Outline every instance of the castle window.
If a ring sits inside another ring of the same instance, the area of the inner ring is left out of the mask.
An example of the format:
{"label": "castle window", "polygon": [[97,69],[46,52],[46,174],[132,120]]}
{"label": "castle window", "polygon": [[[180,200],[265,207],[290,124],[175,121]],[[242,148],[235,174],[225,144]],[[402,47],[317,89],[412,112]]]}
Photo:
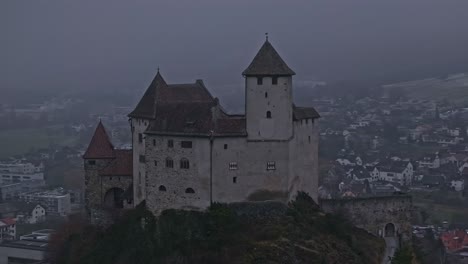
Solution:
{"label": "castle window", "polygon": [[156,146],[156,141],[157,140],[153,139],[153,146]]}
{"label": "castle window", "polygon": [[189,169],[190,166],[189,161],[188,159],[184,158],[183,157],[180,161],[180,168],[183,169]]}
{"label": "castle window", "polygon": [[311,141],[311,137],[309,135],[308,137],[308,141],[310,144]]}
{"label": "castle window", "polygon": [[271,111],[267,111],[266,114],[266,118],[271,119],[272,115],[271,116]]}
{"label": "castle window", "polygon": [[275,162],[267,162],[267,170],[276,170],[276,166]]}
{"label": "castle window", "polygon": [[233,179],[232,177],[233,183],[237,183],[237,177],[233,177]]}
{"label": "castle window", "polygon": [[228,144],[224,144],[224,149],[228,149]]}
{"label": "castle window", "polygon": [[192,141],[182,141],[181,143],[181,147],[184,148],[192,148]]}
{"label": "castle window", "polygon": [[166,157],[166,167],[169,168],[173,168],[173,160],[172,159],[168,157],[167,159]]}
{"label": "castle window", "polygon": [[278,83],[278,77],[277,76],[273,76],[272,79],[272,85],[277,85]]}
{"label": "castle window", "polygon": [[195,193],[194,189],[190,188],[188,188],[185,190],[185,194],[186,193],[194,194]]}
{"label": "castle window", "polygon": [[265,92],[265,98],[268,98],[268,94],[269,93]]}
{"label": "castle window", "polygon": [[168,140],[168,148],[173,148],[174,144],[173,140]]}
{"label": "castle window", "polygon": [[88,165],[95,165],[96,163],[96,161],[94,160],[88,160]]}
{"label": "castle window", "polygon": [[143,142],[143,137],[142,133],[139,133],[138,136],[138,142],[141,143]]}
{"label": "castle window", "polygon": [[257,77],[257,85],[262,85],[263,83],[263,78],[261,77]]}
{"label": "castle window", "polygon": [[154,160],[154,166],[157,166],[157,160]]}
{"label": "castle window", "polygon": [[139,162],[144,163],[145,161],[145,156],[143,155],[139,155]]}
{"label": "castle window", "polygon": [[237,170],[238,169],[238,165],[237,162],[230,162],[229,165],[229,170]]}
{"label": "castle window", "polygon": [[160,185],[158,189],[160,190],[158,191],[163,191],[163,192],[167,191],[166,187],[164,185]]}

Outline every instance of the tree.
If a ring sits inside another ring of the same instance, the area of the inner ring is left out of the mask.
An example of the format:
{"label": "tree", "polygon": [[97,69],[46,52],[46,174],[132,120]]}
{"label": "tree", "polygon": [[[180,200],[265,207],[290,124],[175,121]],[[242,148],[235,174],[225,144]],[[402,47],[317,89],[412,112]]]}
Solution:
{"label": "tree", "polygon": [[401,248],[396,251],[391,263],[394,264],[412,264],[413,260],[413,258],[412,249],[408,246],[406,246]]}

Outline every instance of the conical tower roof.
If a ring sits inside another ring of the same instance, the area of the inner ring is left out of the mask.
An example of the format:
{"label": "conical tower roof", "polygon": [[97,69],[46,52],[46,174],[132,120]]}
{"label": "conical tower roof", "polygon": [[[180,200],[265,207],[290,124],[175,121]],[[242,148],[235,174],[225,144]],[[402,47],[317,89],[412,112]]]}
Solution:
{"label": "conical tower roof", "polygon": [[245,76],[267,76],[271,75],[275,76],[288,76],[295,75],[295,72],[289,68],[290,67],[286,64],[278,53],[267,39],[258,52],[248,67],[241,73]]}
{"label": "conical tower roof", "polygon": [[157,91],[163,87],[168,85],[167,84],[158,70],[157,74],[149,86],[141,99],[133,111],[128,115],[129,117],[146,118],[155,118],[155,111]]}
{"label": "conical tower roof", "polygon": [[89,145],[83,157],[85,159],[114,158],[114,147],[111,142],[101,121],[100,121],[97,126],[93,136]]}

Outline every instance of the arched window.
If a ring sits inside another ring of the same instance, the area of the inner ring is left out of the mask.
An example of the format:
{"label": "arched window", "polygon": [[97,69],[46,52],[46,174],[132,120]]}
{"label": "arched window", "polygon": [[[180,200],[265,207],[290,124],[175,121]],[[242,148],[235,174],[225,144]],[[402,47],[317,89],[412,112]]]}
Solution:
{"label": "arched window", "polygon": [[166,191],[166,187],[164,185],[160,185],[158,189],[160,190],[158,191],[164,191],[165,192]]}
{"label": "arched window", "polygon": [[194,189],[190,188],[188,188],[185,190],[185,194],[186,193],[194,194],[195,193]]}
{"label": "arched window", "polygon": [[182,158],[180,161],[180,168],[183,169],[189,169],[190,165],[189,160],[185,158]]}
{"label": "arched window", "polygon": [[174,166],[173,161],[170,157],[167,157],[166,160],[166,167],[169,168],[173,168],[173,164]]}
{"label": "arched window", "polygon": [[267,111],[266,114],[266,118],[271,119],[271,111]]}

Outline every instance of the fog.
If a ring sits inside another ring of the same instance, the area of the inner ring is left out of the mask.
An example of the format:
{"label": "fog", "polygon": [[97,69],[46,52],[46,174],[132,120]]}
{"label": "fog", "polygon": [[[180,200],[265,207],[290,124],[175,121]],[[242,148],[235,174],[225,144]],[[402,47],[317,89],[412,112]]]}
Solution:
{"label": "fog", "polygon": [[243,84],[241,74],[264,40],[264,32],[269,32],[270,40],[285,60],[296,72],[298,81],[319,80],[352,80],[375,79],[390,81],[418,78],[468,70],[467,1],[398,0],[390,1],[308,1],[252,0],[221,1],[217,0],[185,1],[135,1],[119,0],[85,1],[42,0],[30,1],[15,0],[0,2],[0,28],[2,35],[0,46],[0,91],[12,93],[17,91],[132,90],[139,96],[152,79],[158,67],[169,82],[189,82],[199,78],[203,78],[215,95],[242,91]]}

